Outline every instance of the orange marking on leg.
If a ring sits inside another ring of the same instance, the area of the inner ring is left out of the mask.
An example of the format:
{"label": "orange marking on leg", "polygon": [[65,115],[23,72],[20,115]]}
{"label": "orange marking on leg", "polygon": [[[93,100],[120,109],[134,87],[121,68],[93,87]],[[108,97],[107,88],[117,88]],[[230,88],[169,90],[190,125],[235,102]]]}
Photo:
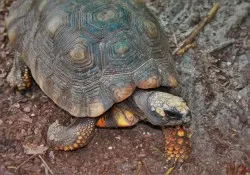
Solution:
{"label": "orange marking on leg", "polygon": [[82,141],[80,140],[76,140],[76,143],[80,144]]}
{"label": "orange marking on leg", "polygon": [[79,147],[77,143],[74,143],[73,146],[74,148],[78,148]]}
{"label": "orange marking on leg", "polygon": [[97,127],[105,127],[106,125],[105,120],[103,116],[101,116],[98,120],[96,124]]}
{"label": "orange marking on leg", "polygon": [[64,149],[64,151],[69,151],[70,148],[67,146],[65,146]]}

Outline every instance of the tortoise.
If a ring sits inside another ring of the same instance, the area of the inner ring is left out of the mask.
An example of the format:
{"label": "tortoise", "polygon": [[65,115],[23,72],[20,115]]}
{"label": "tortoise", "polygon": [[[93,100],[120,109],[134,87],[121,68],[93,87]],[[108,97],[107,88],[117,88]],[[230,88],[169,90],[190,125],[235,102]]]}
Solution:
{"label": "tortoise", "polygon": [[52,101],[77,119],[67,127],[62,126],[58,122],[54,122],[49,128],[47,134],[48,141],[58,150],[73,150],[87,145],[94,135],[95,127],[130,127],[141,121],[145,121],[157,126],[167,126],[178,125],[189,122],[191,118],[190,111],[186,103],[182,98],[163,91],[159,91],[158,87],[168,87],[173,88],[177,86],[177,75],[166,35],[157,20],[144,3],[134,0],[19,0],[14,3],[6,20],[9,42],[15,50],[15,54],[13,66],[7,78],[11,85],[16,87],[20,91],[30,89],[32,76],[41,89]]}

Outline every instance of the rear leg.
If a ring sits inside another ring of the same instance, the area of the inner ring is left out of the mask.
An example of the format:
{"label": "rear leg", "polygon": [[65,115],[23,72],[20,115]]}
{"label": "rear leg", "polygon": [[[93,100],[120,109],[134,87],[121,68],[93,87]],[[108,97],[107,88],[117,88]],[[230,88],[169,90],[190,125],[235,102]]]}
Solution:
{"label": "rear leg", "polygon": [[123,103],[116,104],[109,110],[97,119],[96,126],[99,127],[130,127],[138,123],[140,119],[139,118],[139,117],[135,115],[133,111],[124,103],[122,102]]}
{"label": "rear leg", "polygon": [[32,81],[32,77],[30,71],[28,67],[23,60],[23,57],[21,53],[15,52],[14,60],[12,68],[10,72],[7,77],[7,80],[13,88],[14,86],[17,93],[26,94],[31,87]]}

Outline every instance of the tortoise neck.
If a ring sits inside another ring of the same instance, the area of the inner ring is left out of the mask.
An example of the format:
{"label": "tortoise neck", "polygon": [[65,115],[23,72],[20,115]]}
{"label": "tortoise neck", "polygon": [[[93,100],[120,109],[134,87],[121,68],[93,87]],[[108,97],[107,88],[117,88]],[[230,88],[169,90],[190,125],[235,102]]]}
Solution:
{"label": "tortoise neck", "polygon": [[141,120],[145,120],[147,117],[146,118],[148,107],[148,99],[149,95],[153,92],[149,92],[142,90],[136,90],[126,102],[129,107],[133,110],[134,114],[140,118]]}

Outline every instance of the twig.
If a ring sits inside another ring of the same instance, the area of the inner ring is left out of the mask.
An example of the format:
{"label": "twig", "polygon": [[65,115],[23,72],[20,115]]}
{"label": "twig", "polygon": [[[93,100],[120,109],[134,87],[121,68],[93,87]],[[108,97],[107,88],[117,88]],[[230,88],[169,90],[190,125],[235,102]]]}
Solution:
{"label": "twig", "polygon": [[137,166],[137,175],[140,175],[141,173],[142,166],[142,162],[140,161],[138,161]]}
{"label": "twig", "polygon": [[178,45],[177,39],[175,33],[173,33],[174,44],[175,44],[177,48]]}
{"label": "twig", "polygon": [[23,162],[17,167],[15,169],[15,174],[19,168],[26,163],[31,159],[35,157],[37,155],[33,154],[35,155],[30,156],[28,159]]}
{"label": "twig", "polygon": [[146,170],[146,173],[149,175],[153,174],[149,171],[149,170],[145,163],[142,161],[138,161],[137,168],[137,175],[143,174],[142,173],[142,166],[144,166]]}
{"label": "twig", "polygon": [[173,171],[175,167],[170,167],[165,174],[166,175],[171,175],[171,174]]}
{"label": "twig", "polygon": [[53,172],[43,158],[39,155],[38,156],[41,160],[45,166],[49,171],[52,175],[55,174]]}
{"label": "twig", "polygon": [[141,162],[142,164],[145,168],[148,175],[151,175],[152,174],[145,163],[143,161]]}
{"label": "twig", "polygon": [[[186,48],[188,44],[189,45],[192,44],[195,38],[204,27],[204,26],[212,20],[218,10],[220,6],[219,2],[218,4],[217,2],[209,12],[207,16],[202,20],[192,32],[180,45],[179,48],[176,49],[173,54],[176,55],[183,54],[189,47],[190,49],[190,46],[188,46],[188,48]],[[184,49],[185,47],[186,49]]]}
{"label": "twig", "polygon": [[194,48],[195,46],[195,44],[194,43],[190,43],[190,44],[185,45],[181,48],[178,50],[177,50],[175,54],[177,55],[181,55],[185,53],[189,48]]}

